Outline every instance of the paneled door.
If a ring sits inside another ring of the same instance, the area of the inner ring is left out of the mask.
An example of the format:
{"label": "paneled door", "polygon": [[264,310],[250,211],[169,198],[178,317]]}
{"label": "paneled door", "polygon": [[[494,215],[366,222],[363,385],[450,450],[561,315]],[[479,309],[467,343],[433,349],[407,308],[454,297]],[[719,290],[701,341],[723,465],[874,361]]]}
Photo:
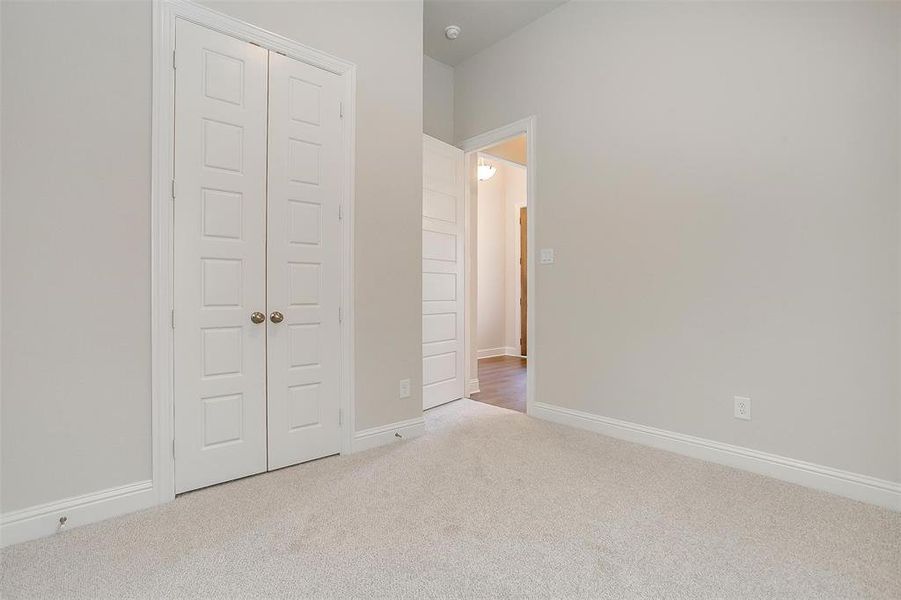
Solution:
{"label": "paneled door", "polygon": [[269,470],[336,453],[340,451],[339,378],[339,318],[340,292],[339,217],[342,130],[340,108],[343,85],[339,76],[275,53],[270,53],[269,85],[270,103],[269,107],[268,296],[269,313],[268,384]]}
{"label": "paneled door", "polygon": [[429,136],[423,136],[422,275],[423,387],[423,404],[426,409],[463,397],[464,392],[464,282],[463,278],[464,242],[463,151]]}
{"label": "paneled door", "polygon": [[258,319],[266,309],[266,260],[267,50],[179,19],[176,24],[175,177],[173,196],[175,220],[174,345],[176,493],[256,473],[267,469],[266,414],[266,322]]}

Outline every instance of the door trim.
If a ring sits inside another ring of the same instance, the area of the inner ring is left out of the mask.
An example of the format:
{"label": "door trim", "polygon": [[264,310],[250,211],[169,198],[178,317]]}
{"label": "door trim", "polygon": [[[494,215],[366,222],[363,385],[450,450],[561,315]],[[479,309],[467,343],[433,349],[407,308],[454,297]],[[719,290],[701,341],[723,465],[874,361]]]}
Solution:
{"label": "door trim", "polygon": [[[519,243],[520,257],[519,266],[519,306],[514,308],[518,310],[519,320],[519,329],[520,333],[519,350],[521,356],[528,356],[528,327],[526,321],[528,317],[529,296],[528,295],[528,274],[527,261],[524,261],[523,255],[528,256],[528,206],[523,206],[519,208],[518,232],[520,238]],[[523,311],[526,315],[526,319],[523,319]]]}
{"label": "door trim", "polygon": [[282,54],[341,76],[344,82],[341,193],[342,217],[340,221],[341,303],[339,374],[339,403],[341,411],[341,453],[352,452],[355,425],[354,408],[354,370],[353,249],[356,65],[216,11],[186,0],[155,0],[153,4],[153,47],[151,191],[151,399],[152,481],[157,503],[169,502],[175,497],[173,341],[174,239],[173,235],[174,119],[175,82],[174,67],[175,22],[179,18]]}
{"label": "door trim", "polygon": [[[527,315],[527,331],[530,345],[526,378],[526,413],[532,415],[535,409],[535,386],[538,362],[539,346],[536,333],[537,296],[536,261],[536,253],[537,239],[535,233],[538,216],[538,199],[536,181],[537,166],[535,145],[536,135],[536,117],[533,115],[461,141],[458,145],[464,152],[464,168],[468,178],[465,182],[464,197],[467,231],[465,238],[465,256],[472,257],[473,247],[469,228],[473,213],[470,177],[474,171],[476,156],[478,152],[505,140],[522,134],[526,135],[527,149],[527,204],[530,213],[527,225],[527,234],[529,242],[527,249],[527,272],[529,307]],[[465,291],[466,305],[465,318],[467,322],[465,330],[469,335],[474,335],[474,331],[470,331],[471,310],[470,306],[471,292],[475,283],[473,279],[475,269],[469,269],[465,278]],[[466,382],[477,381],[477,364],[473,364],[473,357],[467,340],[467,351],[465,357]]]}

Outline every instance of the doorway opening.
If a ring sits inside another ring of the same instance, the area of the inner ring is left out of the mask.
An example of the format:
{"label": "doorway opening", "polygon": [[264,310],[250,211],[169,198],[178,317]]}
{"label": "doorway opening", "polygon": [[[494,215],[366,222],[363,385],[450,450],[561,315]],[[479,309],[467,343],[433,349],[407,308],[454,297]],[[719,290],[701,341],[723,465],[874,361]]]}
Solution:
{"label": "doorway opening", "polygon": [[[534,404],[536,371],[535,298],[535,231],[537,198],[535,188],[535,116],[531,116],[451,145],[424,134],[423,139],[422,269],[423,405],[424,410],[464,397],[530,414]],[[483,163],[483,180],[478,181],[479,161]],[[480,268],[480,252],[489,263]],[[487,212],[479,214],[480,199]],[[495,229],[486,224],[493,219]],[[494,326],[494,339],[488,334]]]}
{"label": "doorway opening", "polygon": [[527,139],[522,133],[476,152],[476,192],[472,208],[477,238],[473,248],[475,268],[475,325],[476,361],[474,372],[478,381],[478,390],[469,396],[474,400],[526,413],[526,401],[528,361],[528,272],[527,268],[528,246]]}

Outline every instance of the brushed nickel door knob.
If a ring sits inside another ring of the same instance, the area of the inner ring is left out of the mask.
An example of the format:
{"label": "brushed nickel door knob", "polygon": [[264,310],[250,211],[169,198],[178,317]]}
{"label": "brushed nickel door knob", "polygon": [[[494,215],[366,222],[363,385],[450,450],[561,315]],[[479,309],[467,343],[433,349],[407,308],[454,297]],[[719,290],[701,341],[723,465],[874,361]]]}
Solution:
{"label": "brushed nickel door knob", "polygon": [[284,316],[281,312],[275,311],[270,314],[270,319],[272,323],[276,323],[276,324],[281,322],[284,320]]}
{"label": "brushed nickel door knob", "polygon": [[250,317],[251,323],[258,324],[265,322],[265,315],[260,312],[253,312]]}

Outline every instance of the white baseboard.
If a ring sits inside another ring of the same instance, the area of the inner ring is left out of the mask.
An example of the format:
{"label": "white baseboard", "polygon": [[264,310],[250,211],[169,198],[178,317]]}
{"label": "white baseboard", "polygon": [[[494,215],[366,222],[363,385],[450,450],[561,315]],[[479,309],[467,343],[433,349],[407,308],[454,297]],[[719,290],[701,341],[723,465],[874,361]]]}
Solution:
{"label": "white baseboard", "polygon": [[[2,547],[42,537],[83,525],[104,520],[153,506],[159,502],[153,487],[153,482],[148,480],[31,507],[3,514],[0,518],[0,543]],[[65,527],[60,527],[60,517],[66,517]]]}
{"label": "white baseboard", "polygon": [[535,402],[528,414],[535,417],[662,449],[684,455],[737,468],[898,511],[901,511],[901,483],[876,478],[742,447],[601,416],[539,402]]}
{"label": "white baseboard", "polygon": [[480,386],[479,379],[471,379],[468,384],[466,396],[480,392]]}
{"label": "white baseboard", "polygon": [[409,420],[397,422],[356,432],[354,436],[352,452],[356,452],[366,450],[404,439],[412,439],[424,433],[425,427],[424,420],[421,416]]}
{"label": "white baseboard", "polygon": [[493,348],[481,349],[477,350],[477,358],[479,359],[496,357],[497,356],[502,356],[506,354],[506,347],[499,347]]}
{"label": "white baseboard", "polygon": [[499,347],[495,348],[482,349],[477,351],[477,359],[490,358],[500,356],[510,356],[521,357],[518,349],[513,347]]}

